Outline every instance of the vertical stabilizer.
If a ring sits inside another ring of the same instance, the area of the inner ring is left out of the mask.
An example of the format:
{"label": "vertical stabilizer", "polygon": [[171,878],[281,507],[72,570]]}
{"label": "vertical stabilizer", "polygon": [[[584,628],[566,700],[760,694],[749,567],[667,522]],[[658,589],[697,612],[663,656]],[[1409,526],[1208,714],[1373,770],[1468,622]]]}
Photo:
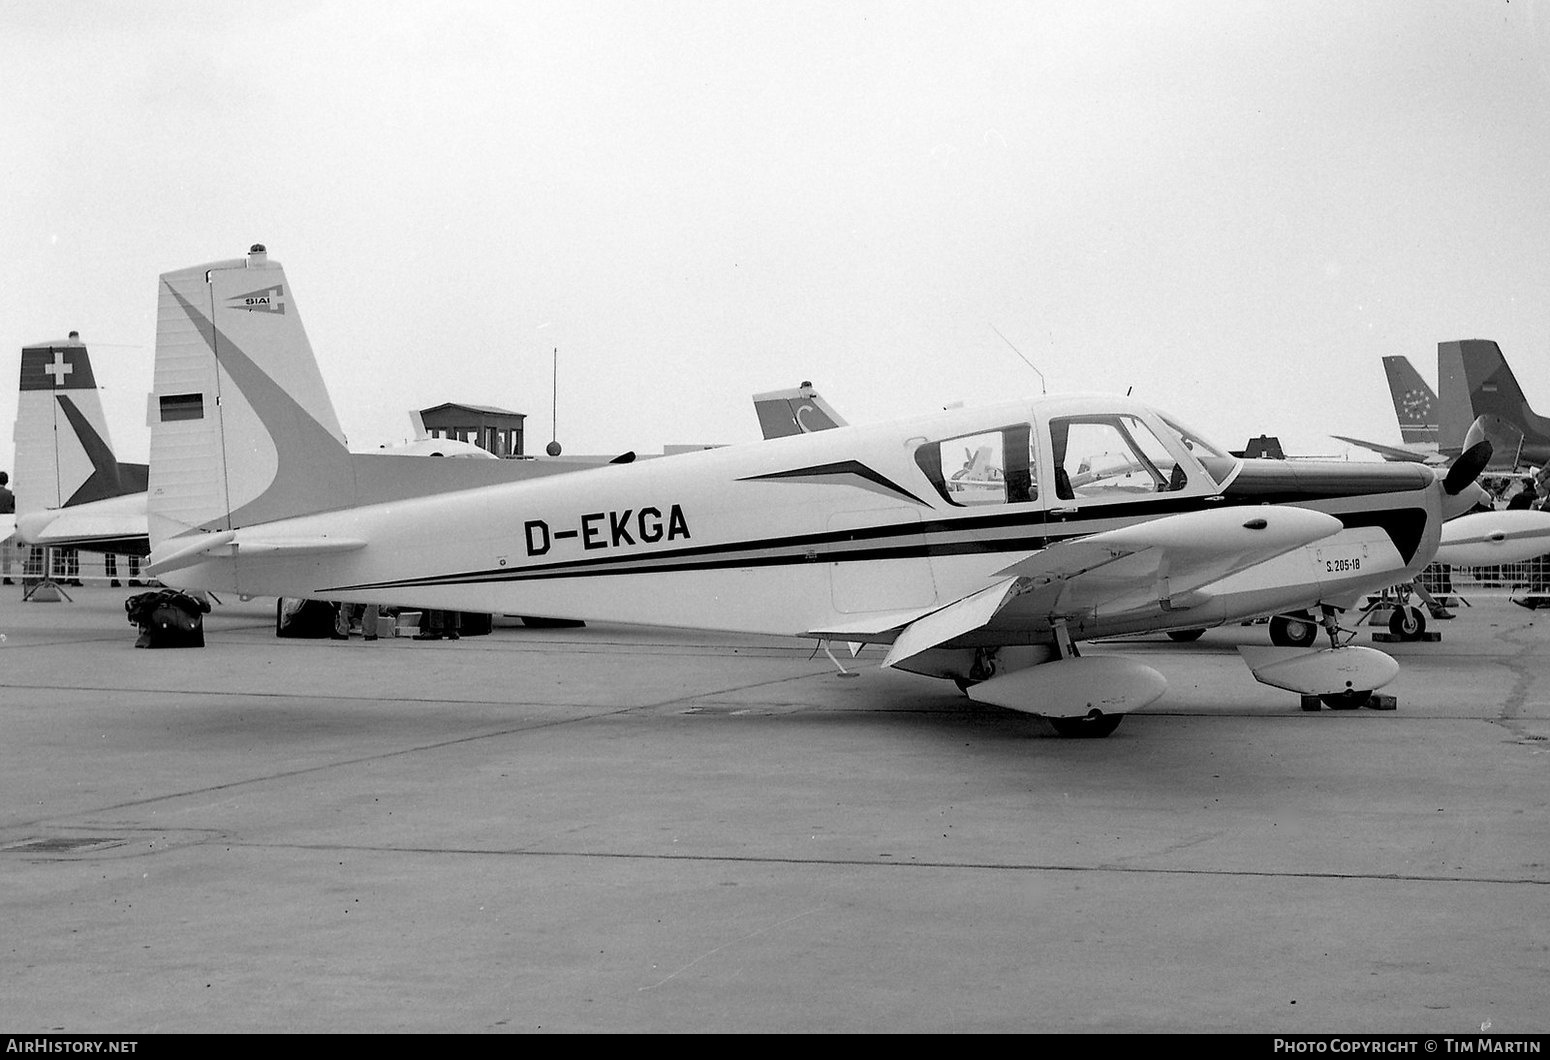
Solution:
{"label": "vertical stabilizer", "polygon": [[1524,461],[1538,465],[1550,457],[1550,420],[1534,412],[1496,342],[1488,340],[1461,340],[1441,343],[1438,348],[1439,370],[1447,372],[1465,398],[1460,411],[1451,414],[1446,426],[1454,427],[1461,423],[1464,434],[1476,423],[1497,449],[1497,463],[1515,466]]}
{"label": "vertical stabilizer", "polygon": [[1384,356],[1382,360],[1403,443],[1407,445],[1436,446],[1438,442],[1439,417],[1439,403],[1436,395],[1405,356]]}
{"label": "vertical stabilizer", "polygon": [[263,247],[256,244],[246,258],[182,269],[160,276],[155,377],[148,415],[152,431],[149,505],[151,546],[185,533],[229,529],[353,504],[354,478],[343,437],[281,264],[269,260]]}
{"label": "vertical stabilizer", "polygon": [[126,491],[119,479],[119,467],[111,447],[104,413],[87,349],[75,331],[65,340],[32,344],[22,349],[17,415],[13,437],[15,445],[14,480],[18,515],[116,496]]}
{"label": "vertical stabilizer", "polygon": [[1456,360],[1467,391],[1472,418],[1482,415],[1495,415],[1512,424],[1524,429],[1526,434],[1550,434],[1550,421],[1534,412],[1497,343],[1489,340],[1462,340],[1439,344],[1439,359],[1443,359],[1445,348],[1451,360]]}

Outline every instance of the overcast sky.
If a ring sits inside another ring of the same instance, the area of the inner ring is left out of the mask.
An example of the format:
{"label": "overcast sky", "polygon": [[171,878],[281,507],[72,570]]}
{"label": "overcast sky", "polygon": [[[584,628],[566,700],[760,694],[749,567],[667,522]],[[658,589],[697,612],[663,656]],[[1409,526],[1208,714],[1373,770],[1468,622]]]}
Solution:
{"label": "overcast sky", "polygon": [[1379,357],[1404,353],[1434,382],[1439,340],[1496,338],[1542,412],[1550,400],[1550,6],[1542,0],[839,2],[357,3],[0,1],[0,468],[10,468],[20,346],[79,330],[90,347],[120,459],[146,460],[158,273],[240,255],[259,241],[284,265],[347,436],[356,449],[407,437],[407,410],[456,400],[526,411],[530,453],[551,439],[551,350],[559,347],[559,439],[569,452],[661,451],[663,444],[754,440],[751,393],[811,381],[854,423],[1039,392],[1042,383],[997,334],[1005,335],[1057,391],[1129,390],[1234,447],[1264,431],[1302,452],[1343,453],[1332,432],[1399,441]]}

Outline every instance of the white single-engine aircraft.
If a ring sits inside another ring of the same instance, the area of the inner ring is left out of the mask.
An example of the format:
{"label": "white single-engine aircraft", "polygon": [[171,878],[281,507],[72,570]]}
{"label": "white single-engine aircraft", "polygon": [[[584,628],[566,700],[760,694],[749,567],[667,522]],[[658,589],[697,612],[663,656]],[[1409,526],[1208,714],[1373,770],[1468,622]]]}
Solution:
{"label": "white single-engine aircraft", "polygon": [[[1470,508],[1482,492],[1472,484],[1489,446],[1443,474],[1420,465],[1237,460],[1148,406],[1120,397],[1046,397],[877,425],[848,426],[567,475],[417,496],[351,465],[282,268],[256,246],[249,257],[183,269],[161,276],[149,491],[152,573],[170,582],[250,593],[767,633],[890,646],[883,665],[953,680],[977,701],[1043,715],[1066,735],[1106,735],[1124,714],[1161,696],[1166,682],[1155,670],[1120,655],[1081,656],[1078,641],[1121,634],[1214,626],[1272,613],[1314,609],[1330,634],[1331,648],[1246,648],[1258,679],[1278,687],[1355,703],[1396,675],[1398,665],[1382,652],[1339,642],[1337,615],[1364,594],[1414,577],[1436,552],[1442,518]],[[964,493],[950,487],[964,454],[982,451],[1001,476]]]}

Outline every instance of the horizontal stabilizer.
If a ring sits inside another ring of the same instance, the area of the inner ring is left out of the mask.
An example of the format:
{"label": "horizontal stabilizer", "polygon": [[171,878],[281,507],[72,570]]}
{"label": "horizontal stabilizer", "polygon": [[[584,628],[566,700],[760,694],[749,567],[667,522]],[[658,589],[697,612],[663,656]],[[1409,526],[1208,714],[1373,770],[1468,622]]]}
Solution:
{"label": "horizontal stabilizer", "polygon": [[251,538],[239,535],[233,546],[240,555],[273,557],[330,554],[360,550],[367,546],[364,539],[322,536],[300,538],[272,539]]}
{"label": "horizontal stabilizer", "polygon": [[1384,686],[1398,674],[1399,666],[1393,658],[1378,650],[1355,645],[1313,651],[1293,647],[1239,646],[1240,655],[1258,682],[1306,695],[1334,695],[1354,691],[1370,691]]}
{"label": "horizontal stabilizer", "polygon": [[1409,447],[1389,445],[1341,435],[1331,435],[1336,439],[1371,451],[1392,462],[1410,462],[1428,464],[1440,463],[1444,457],[1434,448],[1427,448],[1422,445],[1413,448]]}
{"label": "horizontal stabilizer", "polygon": [[241,536],[235,530],[202,536],[195,541],[162,555],[160,549],[152,553],[146,571],[153,576],[194,565],[208,555],[230,555],[280,557],[329,554],[359,550],[366,546],[366,540],[333,536],[319,536],[272,539]]}
{"label": "horizontal stabilizer", "polygon": [[1058,718],[1087,716],[1094,709],[1106,714],[1119,714],[1139,709],[1159,698],[1166,690],[1166,680],[1158,671],[1133,659],[1120,656],[1089,656],[1068,658],[1008,672],[968,687],[967,694],[974,701],[1019,711]]}
{"label": "horizontal stabilizer", "polygon": [[21,539],[32,545],[51,547],[89,547],[94,541],[126,542],[130,539],[140,538],[142,552],[145,533],[146,494],[140,493],[89,502],[80,505],[29,512],[16,519]]}

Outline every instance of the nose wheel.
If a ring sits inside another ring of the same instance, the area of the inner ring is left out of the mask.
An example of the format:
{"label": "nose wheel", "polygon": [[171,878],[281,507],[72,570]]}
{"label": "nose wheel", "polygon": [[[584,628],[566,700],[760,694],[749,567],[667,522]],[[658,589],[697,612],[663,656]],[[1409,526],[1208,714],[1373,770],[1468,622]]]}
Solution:
{"label": "nose wheel", "polygon": [[1387,623],[1391,633],[1400,640],[1409,641],[1420,640],[1426,628],[1426,617],[1419,607],[1406,604],[1393,610]]}

